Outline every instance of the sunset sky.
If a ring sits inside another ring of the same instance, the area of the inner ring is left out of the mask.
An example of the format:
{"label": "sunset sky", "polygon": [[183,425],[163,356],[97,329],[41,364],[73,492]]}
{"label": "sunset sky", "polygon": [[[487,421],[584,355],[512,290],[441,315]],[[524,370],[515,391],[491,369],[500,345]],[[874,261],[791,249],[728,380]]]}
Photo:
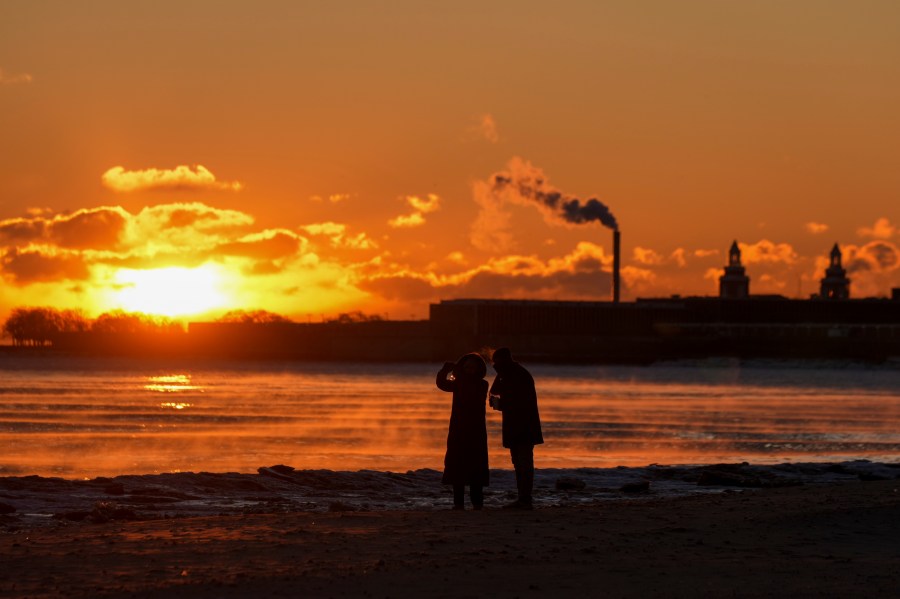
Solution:
{"label": "sunset sky", "polygon": [[453,298],[609,299],[612,232],[599,221],[572,222],[562,207],[607,207],[622,231],[624,300],[670,294],[715,295],[729,245],[740,241],[753,292],[805,297],[817,290],[830,247],[840,242],[855,297],[889,294],[900,278],[900,2],[887,1],[648,1],[467,2],[8,1],[0,0],[0,319],[16,306],[42,305],[82,309],[90,316],[118,308],[205,319],[235,308],[272,310],[303,321],[357,309],[398,319],[427,317],[428,303]]}

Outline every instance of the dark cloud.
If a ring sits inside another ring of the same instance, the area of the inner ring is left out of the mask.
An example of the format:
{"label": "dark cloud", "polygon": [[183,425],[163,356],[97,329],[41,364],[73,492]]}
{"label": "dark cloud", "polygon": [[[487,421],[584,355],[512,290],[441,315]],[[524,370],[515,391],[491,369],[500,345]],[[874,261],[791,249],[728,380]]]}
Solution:
{"label": "dark cloud", "polygon": [[445,288],[436,288],[423,279],[402,275],[362,279],[357,285],[363,290],[377,295],[389,301],[400,301],[412,304],[434,302],[441,298]]}
{"label": "dark cloud", "polygon": [[253,217],[246,213],[233,210],[215,208],[200,202],[181,203],[161,204],[145,208],[139,213],[133,217],[136,222],[145,224],[161,230],[180,229],[190,229],[206,232],[245,229],[254,223]]}
{"label": "dark cloud", "polygon": [[251,258],[259,260],[272,260],[296,255],[304,240],[291,233],[280,231],[268,236],[258,236],[224,244],[217,246],[213,253],[219,255],[237,256]]}
{"label": "dark cloud", "polygon": [[30,243],[48,242],[60,248],[73,249],[115,249],[119,243],[119,237],[127,221],[129,214],[120,208],[101,207],[100,208],[80,210],[72,214],[58,215],[52,218],[40,216],[12,219],[0,222],[0,244],[11,246],[24,246]]}
{"label": "dark cloud", "polygon": [[44,219],[38,218],[27,219],[21,218],[16,218],[3,221],[0,221],[0,245],[8,246],[23,245],[42,240],[46,234],[47,225]]}
{"label": "dark cloud", "polygon": [[37,251],[29,251],[21,252],[14,249],[5,253],[0,261],[3,273],[7,275],[17,284],[27,284],[39,282],[56,281],[61,279],[74,280],[85,280],[89,278],[89,270],[80,256],[66,255],[50,255]]}
{"label": "dark cloud", "polygon": [[850,248],[850,258],[845,266],[849,274],[873,271],[878,272],[892,270],[900,266],[900,255],[898,255],[898,248],[890,242],[875,241],[858,248]]}
{"label": "dark cloud", "polygon": [[200,266],[211,259],[211,252],[201,250],[188,252],[171,249],[148,254],[136,254],[126,253],[118,255],[108,255],[99,260],[95,260],[94,263],[101,263],[115,268],[138,269],[147,269],[177,267],[191,268]]}
{"label": "dark cloud", "polygon": [[125,226],[128,214],[119,208],[99,208],[79,211],[69,216],[58,217],[49,223],[49,235],[56,245],[63,248],[76,249],[114,249],[118,247],[121,233]]}
{"label": "dark cloud", "polygon": [[178,208],[171,211],[168,215],[168,220],[165,227],[174,228],[182,228],[194,226],[200,222],[214,222],[218,220],[218,215],[212,211],[206,211],[190,210],[182,208]]}

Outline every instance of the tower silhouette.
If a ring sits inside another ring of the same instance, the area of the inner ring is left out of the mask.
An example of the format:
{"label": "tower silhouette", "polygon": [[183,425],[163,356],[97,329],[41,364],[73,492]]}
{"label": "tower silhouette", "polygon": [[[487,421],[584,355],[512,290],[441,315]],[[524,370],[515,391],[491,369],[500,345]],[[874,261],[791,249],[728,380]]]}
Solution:
{"label": "tower silhouette", "polygon": [[737,299],[749,297],[749,277],[746,275],[744,266],[741,263],[741,252],[735,239],[729,251],[729,260],[724,269],[724,273],[719,279],[720,284],[719,295],[722,298]]}
{"label": "tower silhouette", "polygon": [[820,297],[826,299],[848,299],[850,281],[846,275],[846,270],[842,265],[842,254],[837,243],[835,243],[830,253],[830,264],[825,273],[825,277],[821,278],[820,293]]}

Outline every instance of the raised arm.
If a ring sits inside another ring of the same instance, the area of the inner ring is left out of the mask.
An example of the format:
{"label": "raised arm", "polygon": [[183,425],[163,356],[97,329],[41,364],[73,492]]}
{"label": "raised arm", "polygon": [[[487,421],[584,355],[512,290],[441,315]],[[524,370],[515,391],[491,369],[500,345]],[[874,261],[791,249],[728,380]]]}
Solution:
{"label": "raised arm", "polygon": [[452,371],[455,366],[455,364],[451,362],[445,362],[443,366],[436,376],[436,386],[443,391],[452,392],[455,388],[455,380],[448,379],[448,376]]}
{"label": "raised arm", "polygon": [[490,398],[496,397],[500,398],[503,394],[503,381],[501,376],[497,375],[491,385],[489,390],[489,403],[494,410],[503,411],[502,404],[502,400],[496,401],[491,400]]}

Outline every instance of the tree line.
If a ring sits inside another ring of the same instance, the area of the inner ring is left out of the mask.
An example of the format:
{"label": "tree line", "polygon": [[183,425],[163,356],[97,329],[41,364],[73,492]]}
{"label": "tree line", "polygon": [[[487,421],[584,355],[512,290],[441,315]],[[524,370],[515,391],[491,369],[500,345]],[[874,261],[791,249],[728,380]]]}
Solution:
{"label": "tree line", "polygon": [[[90,319],[80,310],[63,310],[47,307],[19,307],[13,309],[3,325],[2,334],[11,338],[15,346],[44,347],[51,344],[54,337],[59,334],[87,332],[102,333],[177,333],[184,332],[185,328],[181,322],[167,317],[150,315],[144,313],[115,310],[101,314],[95,319]],[[288,318],[262,310],[244,311],[236,310],[227,313],[218,319],[219,322],[246,322],[250,323],[273,322],[290,322]]]}
{"label": "tree line", "polygon": [[[62,333],[94,332],[99,333],[179,333],[185,330],[184,324],[171,318],[121,310],[115,310],[104,313],[92,320],[80,310],[63,310],[47,307],[18,307],[12,310],[2,329],[2,335],[10,337],[14,346],[27,346],[42,347],[52,344],[53,337]],[[256,324],[273,323],[289,323],[294,321],[284,316],[264,310],[231,310],[213,322]],[[382,320],[381,315],[369,315],[357,311],[341,314],[326,321],[344,324]]]}
{"label": "tree line", "polygon": [[62,333],[96,332],[103,333],[168,332],[181,332],[185,329],[182,324],[169,318],[153,316],[141,313],[131,313],[120,310],[106,312],[91,320],[80,310],[62,310],[46,307],[19,307],[12,310],[2,329],[3,335],[11,338],[14,346],[27,346],[42,347],[52,344],[53,337]]}

